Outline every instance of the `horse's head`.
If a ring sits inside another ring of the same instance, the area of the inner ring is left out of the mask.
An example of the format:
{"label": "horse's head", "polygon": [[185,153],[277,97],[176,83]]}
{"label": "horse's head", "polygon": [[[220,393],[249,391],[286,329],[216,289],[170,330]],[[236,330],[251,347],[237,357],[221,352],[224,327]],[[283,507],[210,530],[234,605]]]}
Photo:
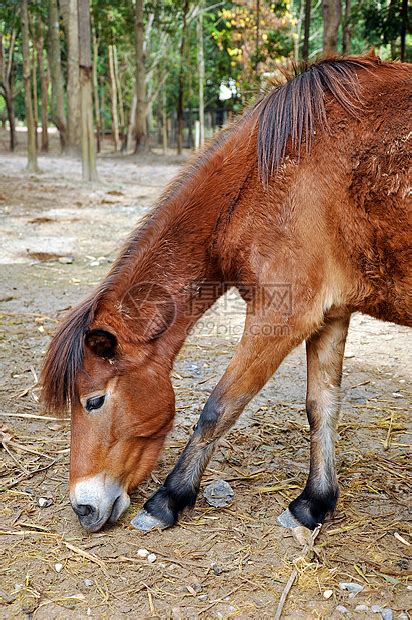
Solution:
{"label": "horse's head", "polygon": [[172,362],[171,348],[160,335],[164,336],[165,329],[173,320],[170,308],[158,303],[145,303],[144,312],[139,309],[140,323],[123,301],[123,305],[110,303],[98,311],[86,303],[75,310],[67,319],[51,342],[42,371],[43,397],[50,409],[60,413],[69,402],[71,411],[70,501],[82,525],[89,531],[98,531],[107,521],[115,522],[130,503],[129,494],[153,469],[172,424],[175,411],[175,400],[170,378]]}
{"label": "horse's head", "polygon": [[162,364],[155,352],[155,345],[149,343],[137,346],[126,342],[119,342],[119,338],[111,332],[103,329],[91,329],[85,336],[83,368],[78,374],[71,406],[70,498],[72,506],[83,526],[90,531],[97,531],[108,521],[114,522],[129,505],[129,494],[153,469],[173,420],[174,414],[174,395],[169,376],[169,369],[166,363]]}

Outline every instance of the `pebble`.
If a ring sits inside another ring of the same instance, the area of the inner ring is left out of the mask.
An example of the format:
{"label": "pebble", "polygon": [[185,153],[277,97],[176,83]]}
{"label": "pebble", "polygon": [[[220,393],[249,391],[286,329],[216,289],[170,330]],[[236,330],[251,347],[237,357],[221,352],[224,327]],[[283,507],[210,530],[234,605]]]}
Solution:
{"label": "pebble", "polygon": [[86,579],[88,578],[84,579],[84,585],[87,587],[92,587],[90,586],[94,585],[94,580],[92,579]]}
{"label": "pebble", "polygon": [[326,590],[323,592],[323,596],[325,599],[329,599],[333,594],[333,590]]}
{"label": "pebble", "polygon": [[206,602],[208,600],[208,596],[207,594],[203,594],[198,597],[198,600],[202,602]]}
{"label": "pebble", "polygon": [[72,264],[74,261],[75,260],[73,256],[62,256],[58,258],[58,262],[62,264]]}
{"label": "pebble", "polygon": [[59,573],[63,570],[63,565],[60,563],[56,563],[54,566],[56,572]]}
{"label": "pebble", "polygon": [[146,549],[144,548],[140,548],[139,550],[138,548],[137,554],[140,558],[144,558],[145,559],[149,556],[150,552]]}
{"label": "pebble", "polygon": [[157,557],[154,553],[150,553],[147,557],[147,561],[150,563],[152,563],[156,562],[157,558]]}
{"label": "pebble", "polygon": [[355,609],[356,612],[366,612],[370,609],[369,608],[366,604],[360,604],[356,606]]}
{"label": "pebble", "polygon": [[381,611],[382,620],[393,620],[393,613],[392,609],[388,608],[383,608]]}
{"label": "pebble", "polygon": [[212,563],[211,566],[213,572],[216,576],[220,576],[224,571],[224,569],[216,564],[217,563]]}
{"label": "pebble", "polygon": [[51,498],[39,497],[38,499],[38,503],[39,507],[44,508],[46,508],[52,505],[53,504],[53,500]]}
{"label": "pebble", "polygon": [[343,614],[347,614],[349,613],[347,608],[346,607],[342,605],[338,605],[336,608],[336,611],[339,613]]}
{"label": "pebble", "polygon": [[203,495],[209,505],[219,508],[226,507],[232,503],[235,495],[234,491],[228,482],[222,479],[219,479],[214,481],[210,484],[206,486],[204,490]]}
{"label": "pebble", "polygon": [[365,588],[361,585],[357,583],[347,582],[340,582],[339,585],[340,589],[343,590],[350,592],[349,598],[353,598],[355,596]]}

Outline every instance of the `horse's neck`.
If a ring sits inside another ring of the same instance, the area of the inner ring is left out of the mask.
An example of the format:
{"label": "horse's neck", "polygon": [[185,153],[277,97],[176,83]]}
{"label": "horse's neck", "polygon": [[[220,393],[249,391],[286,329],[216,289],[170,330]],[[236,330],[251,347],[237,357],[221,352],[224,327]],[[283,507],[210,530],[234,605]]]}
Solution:
{"label": "horse's neck", "polygon": [[[256,157],[256,147],[251,139],[251,127],[241,126],[234,130],[221,140],[221,144],[203,155],[188,173],[171,188],[152,215],[137,233],[118,264],[119,278],[128,295],[132,290],[138,305],[149,317],[151,303],[161,307],[163,301],[154,298],[164,295],[173,300],[175,315],[173,334],[180,347],[184,340],[183,336],[203,313],[214,303],[223,292],[222,283],[224,276],[221,269],[222,259],[215,244],[220,223],[236,195],[238,195]],[[138,283],[154,284],[153,292],[140,301],[141,290]]]}
{"label": "horse's neck", "polygon": [[119,308],[119,312],[135,321],[132,328],[134,332],[149,323],[156,325],[169,320],[173,313],[173,320],[162,337],[174,356],[182,345],[190,328],[223,292],[222,283],[224,276],[222,272],[219,251],[214,245],[220,220],[239,191],[251,164],[249,143],[243,139],[245,132],[243,128],[226,137],[221,146],[202,158],[192,170],[172,187],[146,222],[138,231],[115,266],[110,277],[114,283],[111,308]]}

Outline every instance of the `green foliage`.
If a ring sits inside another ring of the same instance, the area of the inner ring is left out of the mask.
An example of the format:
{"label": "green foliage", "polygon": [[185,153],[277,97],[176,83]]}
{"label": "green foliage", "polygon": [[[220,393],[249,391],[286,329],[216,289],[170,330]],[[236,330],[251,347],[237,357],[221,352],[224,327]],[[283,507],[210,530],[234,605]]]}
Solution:
{"label": "green foliage", "polygon": [[[212,109],[223,106],[228,110],[239,110],[246,100],[260,89],[261,75],[276,73],[276,65],[301,53],[303,34],[303,0],[260,0],[259,20],[254,0],[217,1],[213,0],[189,1],[187,17],[187,42],[183,62],[180,56],[183,15],[186,0],[149,0],[144,4],[145,36],[145,63],[147,75],[147,91],[151,113],[160,115],[162,103],[161,92],[166,91],[168,116],[174,114],[178,96],[179,71],[182,63],[184,75],[184,107],[197,113],[199,80],[197,66],[198,44],[196,26],[201,10],[203,17],[205,72],[205,106]],[[108,45],[116,46],[118,62],[118,80],[121,87],[126,123],[130,112],[135,86],[135,5],[133,0],[91,0],[92,24],[98,46],[97,69],[101,112],[106,128],[111,126]],[[352,0],[352,8],[349,22],[352,53],[364,53],[374,45],[381,57],[399,56],[402,21],[406,18],[402,12],[402,0]],[[25,120],[20,27],[20,0],[3,0],[0,4],[0,29],[3,35],[3,46],[6,59],[13,31],[18,32],[14,49],[12,78],[15,110],[18,119]],[[310,58],[315,58],[322,50],[322,34],[323,24],[320,0],[313,0],[310,29]],[[45,46],[47,50],[48,0],[30,0],[29,5],[31,33],[36,36],[39,20],[44,24]],[[60,20],[61,59],[65,81],[67,76],[67,40],[62,20]],[[222,84],[235,84],[238,93],[223,104],[219,102],[219,91]],[[4,108],[0,84],[0,113]],[[38,101],[40,107],[40,85],[38,80]],[[338,34],[340,47],[342,33]],[[411,42],[409,33],[407,43]]]}

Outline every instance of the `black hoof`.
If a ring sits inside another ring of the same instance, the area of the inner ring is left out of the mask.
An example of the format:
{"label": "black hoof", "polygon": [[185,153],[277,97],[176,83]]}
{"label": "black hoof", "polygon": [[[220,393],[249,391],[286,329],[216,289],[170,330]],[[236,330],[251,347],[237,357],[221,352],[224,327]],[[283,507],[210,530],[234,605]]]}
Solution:
{"label": "black hoof", "polygon": [[294,500],[289,504],[289,509],[293,516],[304,526],[312,530],[325,521],[326,517],[333,514],[336,507],[338,496],[338,490],[332,490],[325,494],[316,494],[305,488],[303,492]]}
{"label": "black hoof", "polygon": [[162,523],[165,528],[170,527],[176,524],[180,515],[185,509],[193,507],[196,501],[197,494],[194,490],[186,491],[176,491],[163,485],[143,506],[144,510]]}

